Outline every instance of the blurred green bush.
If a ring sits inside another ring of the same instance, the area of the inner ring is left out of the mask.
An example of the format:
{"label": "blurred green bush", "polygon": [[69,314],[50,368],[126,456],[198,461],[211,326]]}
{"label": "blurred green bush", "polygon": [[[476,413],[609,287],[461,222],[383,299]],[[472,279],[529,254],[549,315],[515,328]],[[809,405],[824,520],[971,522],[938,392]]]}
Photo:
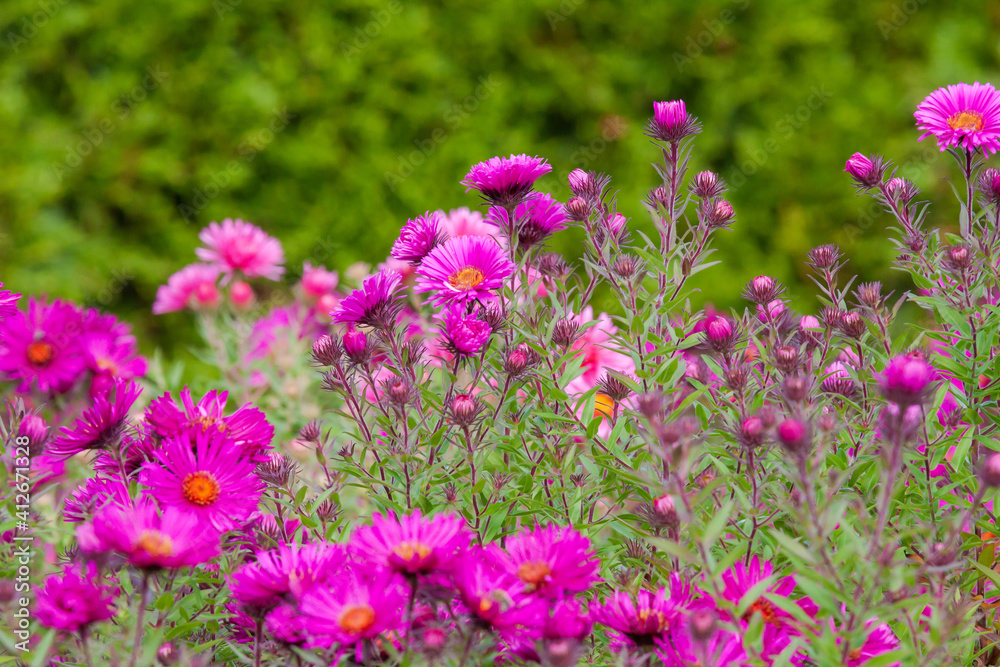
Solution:
{"label": "blurred green bush", "polygon": [[[856,197],[842,164],[853,151],[881,152],[896,160],[936,203],[948,203],[953,166],[928,142],[918,143],[911,112],[927,92],[951,82],[993,79],[997,70],[1000,5],[985,2],[732,0],[651,2],[579,0],[420,3],[406,0],[295,2],[227,0],[7,0],[0,4],[0,280],[21,291],[69,297],[119,313],[136,325],[147,352],[157,345],[171,351],[192,339],[190,317],[153,317],[148,311],[159,283],[194,257],[198,229],[213,220],[238,216],[261,225],[284,242],[292,277],[307,258],[339,269],[356,260],[380,261],[406,218],[429,209],[479,204],[458,184],[470,164],[494,155],[521,151],[548,157],[556,170],[540,185],[564,198],[566,172],[575,167],[608,171],[620,190],[619,208],[642,226],[649,222],[639,202],[655,181],[652,149],[640,131],[654,100],[682,98],[705,125],[694,167],[719,169],[734,186],[731,196],[740,220],[719,244],[722,265],[701,275],[705,298],[721,306],[738,304],[743,281],[765,271],[789,283],[798,306],[812,303],[801,259],[812,244],[840,242],[856,271],[900,291],[909,287],[888,270],[887,219]],[[572,255],[576,238],[569,232],[554,245]],[[942,207],[932,223],[953,225]]]}

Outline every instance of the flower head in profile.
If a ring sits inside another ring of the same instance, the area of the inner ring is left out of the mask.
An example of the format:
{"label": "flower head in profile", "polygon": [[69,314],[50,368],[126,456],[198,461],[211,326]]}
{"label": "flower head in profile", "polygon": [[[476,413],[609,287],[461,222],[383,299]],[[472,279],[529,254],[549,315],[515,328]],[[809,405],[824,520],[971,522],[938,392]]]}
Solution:
{"label": "flower head in profile", "polygon": [[646,125],[646,134],[653,138],[670,143],[676,142],[700,132],[701,126],[697,118],[687,112],[685,102],[681,100],[654,102],[654,115]]}
{"label": "flower head in profile", "polygon": [[63,427],[60,435],[53,440],[47,450],[49,454],[63,458],[68,458],[80,452],[88,450],[106,450],[119,444],[125,432],[128,413],[141,392],[141,387],[136,383],[117,380],[110,391],[95,397],[93,404],[90,408],[86,409],[72,427]]}
{"label": "flower head in profile", "polygon": [[76,531],[81,550],[88,553],[101,552],[113,552],[121,554],[134,566],[145,570],[173,569],[192,567],[210,560],[219,554],[219,534],[207,528],[197,515],[172,507],[165,508],[161,515],[152,499],[144,497],[131,506],[110,504],[101,509],[91,522],[80,525]]}
{"label": "flower head in profile", "polygon": [[492,206],[485,221],[502,229],[508,237],[517,236],[520,248],[525,250],[539,243],[553,233],[566,229],[567,218],[563,205],[547,194],[536,194],[529,197],[515,208],[512,221],[506,209],[499,206]]}
{"label": "flower head in profile", "polygon": [[0,319],[14,315],[17,311],[17,302],[20,298],[21,294],[12,292],[9,290],[2,289],[4,284],[0,281]]}
{"label": "flower head in profile", "polygon": [[611,641],[610,648],[617,652],[629,647],[650,647],[679,624],[694,603],[693,588],[676,574],[671,576],[669,588],[664,587],[655,592],[641,590],[634,596],[624,591],[616,590],[602,603],[594,601],[591,607],[592,616],[595,622],[609,628]]}
{"label": "flower head in profile", "polygon": [[461,183],[466,186],[466,191],[478,190],[490,203],[501,206],[507,206],[520,203],[532,189],[537,179],[551,171],[551,166],[542,158],[522,154],[512,155],[508,157],[494,157],[486,161],[474,165]]}
{"label": "flower head in profile", "polygon": [[329,271],[323,266],[314,266],[309,262],[305,262],[303,268],[300,285],[304,296],[311,300],[317,299],[333,292],[339,283],[339,274],[335,271]]}
{"label": "flower head in profile", "polygon": [[182,269],[169,277],[166,285],[161,285],[158,289],[157,294],[152,310],[153,314],[163,314],[182,310],[188,308],[199,311],[214,310],[220,304],[220,293],[217,285],[220,272],[218,266],[206,264],[192,264]]}
{"label": "flower head in profile", "polygon": [[26,312],[16,311],[10,316],[0,320],[0,371],[10,380],[19,381],[17,391],[23,393],[30,391],[32,387],[43,393],[64,393],[70,390],[84,372],[85,362],[78,340],[83,329],[81,313],[75,306],[67,302],[56,300],[49,304],[29,297]]}
{"label": "flower head in profile", "polygon": [[961,83],[947,86],[934,91],[918,105],[915,116],[919,129],[923,130],[920,140],[929,136],[934,136],[941,151],[957,146],[970,150],[980,148],[988,155],[1000,150],[1000,93],[990,84],[971,84]]}
{"label": "flower head in profile", "polygon": [[213,529],[222,532],[236,528],[248,520],[257,509],[265,485],[255,473],[255,464],[245,456],[239,446],[228,439],[225,434],[215,430],[198,432],[192,440],[185,436],[176,437],[165,442],[163,446],[154,452],[155,461],[144,465],[142,479],[161,506],[178,508],[197,517],[202,525],[211,525]]}
{"label": "flower head in profile", "polygon": [[424,257],[445,239],[443,228],[443,215],[440,211],[429,212],[408,221],[403,227],[391,250],[391,256],[396,259],[418,267]]}
{"label": "flower head in profile", "polygon": [[345,561],[344,549],[339,545],[323,542],[302,544],[292,543],[282,543],[275,549],[256,552],[256,560],[238,567],[227,580],[233,599],[245,607],[263,609],[272,607],[284,599],[299,600],[315,586],[321,584],[341,569]]}
{"label": "flower head in profile", "polygon": [[868,189],[875,187],[882,182],[883,176],[885,169],[882,158],[879,156],[868,157],[859,152],[855,152],[846,162],[845,167],[845,171],[853,177],[859,188]]}
{"label": "flower head in profile", "polygon": [[199,233],[199,237],[206,247],[197,249],[196,254],[203,261],[215,265],[230,280],[237,271],[249,278],[260,277],[277,281],[284,274],[284,253],[280,242],[256,226],[240,219],[225,219],[221,223],[213,222]]}
{"label": "flower head in profile", "polygon": [[457,357],[470,357],[478,355],[487,344],[490,338],[492,331],[490,324],[480,319],[477,312],[467,316],[465,307],[458,305],[454,305],[445,311],[444,318],[444,326],[441,332],[443,337],[443,345],[446,350]]}
{"label": "flower head in profile", "polygon": [[433,250],[424,258],[417,272],[417,293],[431,292],[430,302],[437,304],[464,303],[477,300],[485,302],[495,298],[495,291],[502,287],[504,279],[510,276],[515,268],[504,250],[492,239],[485,237],[468,236],[451,239]]}
{"label": "flower head in profile", "polygon": [[78,564],[68,568],[60,575],[54,574],[48,576],[36,594],[35,616],[40,623],[47,627],[67,632],[78,633],[85,631],[91,624],[112,618],[115,612],[113,600],[118,590],[102,582],[96,565],[92,562],[85,565]]}
{"label": "flower head in profile", "polygon": [[400,300],[403,296],[400,290],[401,275],[394,270],[386,269],[364,279],[361,288],[355,290],[340,302],[339,308],[330,313],[336,323],[368,326],[391,331],[401,308]]}
{"label": "flower head in profile", "polygon": [[472,536],[461,517],[449,514],[441,514],[431,517],[424,517],[418,509],[408,515],[398,516],[384,516],[378,512],[372,516],[372,525],[360,527],[352,538],[351,547],[358,560],[375,567],[382,567],[409,575],[425,575],[450,571],[468,546]]}
{"label": "flower head in profile", "polygon": [[526,592],[533,593],[546,597],[555,598],[588,590],[594,582],[599,581],[600,562],[591,546],[590,540],[569,526],[563,527],[551,524],[544,527],[538,525],[532,530],[524,530],[511,536],[506,543],[510,570],[523,582]]}

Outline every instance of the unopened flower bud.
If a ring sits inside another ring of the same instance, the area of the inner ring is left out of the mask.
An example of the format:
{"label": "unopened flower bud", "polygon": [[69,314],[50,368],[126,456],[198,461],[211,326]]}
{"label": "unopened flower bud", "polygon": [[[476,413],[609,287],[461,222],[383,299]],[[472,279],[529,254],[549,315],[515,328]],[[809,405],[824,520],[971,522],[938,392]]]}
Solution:
{"label": "unopened flower bud", "polygon": [[319,420],[314,419],[308,422],[298,431],[298,439],[308,442],[317,442],[321,434],[322,424]]}
{"label": "unopened flower bud", "polygon": [[695,176],[693,190],[695,195],[703,199],[710,199],[715,197],[722,193],[725,189],[725,184],[716,173],[706,170],[699,173]]}
{"label": "unopened flower bud", "polygon": [[363,331],[350,327],[345,333],[343,337],[343,343],[344,351],[352,362],[357,363],[362,363],[366,361],[369,355],[367,336]]}
{"label": "unopened flower bud", "polygon": [[578,222],[585,220],[589,217],[591,209],[590,205],[581,197],[576,196],[569,199],[565,206],[566,213],[571,220]]}
{"label": "unopened flower bud", "polygon": [[854,381],[847,367],[844,363],[837,361],[826,367],[825,372],[825,376],[822,382],[822,388],[824,392],[846,396],[852,395],[854,391]]}
{"label": "unopened flower bud", "polygon": [[792,418],[781,423],[778,427],[777,431],[779,440],[786,450],[794,454],[802,452],[808,444],[808,433],[806,427],[799,421]]}
{"label": "unopened flower bud", "polygon": [[859,186],[865,189],[870,189],[879,183],[882,177],[879,158],[873,160],[862,154],[855,152],[847,161],[845,167],[845,171],[851,175]]}
{"label": "unopened flower bud", "polygon": [[842,332],[850,338],[859,339],[867,329],[866,323],[858,311],[850,311],[843,314],[840,318],[840,328]]}
{"label": "unopened flower bud", "polygon": [[231,302],[236,309],[241,310],[246,310],[253,302],[255,297],[252,287],[247,283],[243,281],[237,281],[231,284],[229,295]]}
{"label": "unopened flower bud", "polygon": [[824,244],[811,249],[808,255],[811,265],[817,269],[824,270],[833,268],[837,263],[841,256],[840,248],[834,244]]}
{"label": "unopened flower bud", "polygon": [[994,168],[989,168],[981,172],[978,181],[978,188],[987,202],[996,206],[1000,201],[1000,171]]}
{"label": "unopened flower bud", "polygon": [[590,175],[582,169],[577,168],[571,171],[568,175],[568,179],[569,185],[574,194],[582,197],[581,193],[586,192],[591,181]]}
{"label": "unopened flower bud", "polygon": [[706,221],[710,227],[715,228],[722,227],[732,221],[734,216],[734,209],[729,201],[722,199],[707,202],[704,206],[703,213]]}
{"label": "unopened flower bud", "polygon": [[936,370],[922,358],[912,355],[901,355],[892,359],[886,368],[880,383],[883,394],[889,400],[903,406],[917,404],[926,400],[936,378]]}
{"label": "unopened flower bud", "polygon": [[692,612],[690,616],[690,631],[693,638],[700,642],[707,642],[715,635],[717,624],[717,614],[713,611],[706,609],[701,609]]}
{"label": "unopened flower bud", "polygon": [[657,528],[667,528],[672,530],[677,528],[680,524],[680,520],[673,497],[669,494],[664,494],[653,500],[652,506],[653,511],[650,516],[651,524]]}
{"label": "unopened flower bud", "polygon": [[560,320],[555,323],[552,338],[554,343],[563,347],[569,347],[577,340],[579,327],[579,323],[577,319],[572,317]]}
{"label": "unopened flower bud", "polygon": [[336,339],[329,335],[323,335],[314,342],[312,349],[312,357],[314,362],[317,366],[326,367],[335,365],[339,359],[341,352],[340,346]]}
{"label": "unopened flower bud", "polygon": [[862,283],[857,289],[857,297],[859,302],[863,305],[875,310],[879,309],[882,305],[883,299],[881,291],[882,287],[880,282]]}
{"label": "unopened flower bud", "polygon": [[24,415],[18,427],[18,436],[27,438],[29,454],[33,457],[39,455],[43,451],[49,436],[49,428],[43,418],[37,414],[33,413],[29,413]]}
{"label": "unopened flower bud", "polygon": [[156,657],[157,663],[163,667],[171,667],[179,662],[181,653],[173,644],[168,642],[160,646],[157,650]]}
{"label": "unopened flower bud", "polygon": [[772,301],[783,292],[783,288],[770,276],[763,275],[758,276],[751,280],[744,290],[744,298],[759,305],[766,304]]}
{"label": "unopened flower bud", "polygon": [[960,245],[948,248],[945,253],[944,261],[945,267],[957,273],[969,268],[972,264],[973,254],[967,246]]}
{"label": "unopened flower bud", "polygon": [[783,373],[789,373],[795,370],[799,364],[799,350],[792,347],[785,346],[777,349],[774,354],[776,367]]}
{"label": "unopened flower bud", "polygon": [[808,396],[810,387],[809,382],[804,376],[798,375],[788,376],[784,381],[783,386],[785,395],[790,401],[797,402],[805,400]]}
{"label": "unopened flower bud", "polygon": [[980,473],[980,478],[983,485],[987,488],[1000,488],[1000,453],[991,453],[982,466]]}
{"label": "unopened flower bud", "polygon": [[480,402],[473,396],[466,394],[458,394],[452,401],[450,409],[451,418],[454,423],[461,426],[468,426],[475,422],[482,408]]}

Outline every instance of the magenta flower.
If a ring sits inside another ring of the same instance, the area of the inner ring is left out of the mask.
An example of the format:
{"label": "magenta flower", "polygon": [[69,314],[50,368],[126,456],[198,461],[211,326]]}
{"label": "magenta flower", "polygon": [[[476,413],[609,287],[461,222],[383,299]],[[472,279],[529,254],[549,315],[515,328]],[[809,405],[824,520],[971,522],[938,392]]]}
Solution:
{"label": "magenta flower", "polygon": [[286,602],[278,606],[266,616],[264,624],[265,629],[275,640],[288,645],[303,645],[309,640],[308,620],[300,614],[296,608]]}
{"label": "magenta flower", "polygon": [[456,568],[453,577],[462,602],[470,614],[479,622],[496,630],[508,630],[521,626],[539,627],[543,623],[548,611],[548,603],[543,599],[527,593],[523,582],[502,564],[506,556],[493,547],[477,547],[470,550]]}
{"label": "magenta flower", "polygon": [[523,154],[515,155],[506,158],[497,156],[473,166],[461,184],[466,186],[466,191],[477,190],[491,203],[501,206],[507,206],[519,203],[530,192],[538,178],[550,172],[552,168],[544,159]]}
{"label": "magenta flower", "polygon": [[124,434],[127,424],[126,420],[129,411],[141,392],[141,387],[130,381],[116,380],[112,388],[114,395],[113,399],[110,391],[96,397],[91,407],[83,411],[81,418],[76,421],[73,427],[63,427],[60,434],[48,447],[47,452],[55,457],[68,458],[85,450],[106,450],[119,444]]}
{"label": "magenta flower", "polygon": [[305,262],[303,268],[302,276],[300,284],[303,293],[307,298],[315,300],[325,295],[333,292],[339,283],[339,274],[335,271],[330,271],[322,266],[312,266],[310,262]]}
{"label": "magenta flower", "polygon": [[[899,642],[889,625],[871,619],[865,625],[866,629],[872,628],[862,645],[849,651],[847,658],[846,667],[861,667],[871,659],[894,650],[899,647]],[[900,667],[900,662],[894,662],[888,667]],[[842,643],[842,638],[837,639],[838,646]]]}
{"label": "magenta flower", "polygon": [[824,377],[821,385],[824,392],[848,396],[853,394],[855,387],[854,381],[847,365],[839,361],[835,361],[826,367],[824,371]]}
{"label": "magenta flower", "polygon": [[47,441],[49,437],[49,427],[44,418],[35,413],[27,413],[22,419],[18,427],[18,435],[28,439],[28,447],[33,452],[40,452]]}
{"label": "magenta flower", "polygon": [[84,566],[79,564],[69,567],[60,575],[49,575],[36,593],[35,616],[40,623],[47,627],[67,632],[80,633],[86,630],[91,624],[112,618],[115,612],[114,605],[114,598],[117,593],[116,589],[101,582],[97,567],[91,562]]}
{"label": "magenta flower", "polygon": [[929,136],[935,136],[941,152],[953,146],[961,146],[968,150],[980,148],[988,155],[1000,150],[1000,93],[990,84],[970,84],[961,83],[937,89],[918,105],[915,116],[919,129],[923,130],[920,140]]}
{"label": "magenta flower", "polygon": [[596,623],[606,626],[610,631],[610,649],[617,652],[629,647],[650,647],[679,624],[686,613],[695,603],[692,596],[693,588],[676,574],[671,576],[669,589],[664,586],[655,593],[641,589],[634,598],[628,593],[617,590],[602,604],[595,600],[591,606],[592,617]]}
{"label": "magenta flower", "polygon": [[515,268],[504,250],[494,240],[483,237],[468,236],[451,239],[433,250],[425,257],[417,271],[417,293],[432,292],[431,302],[436,304],[465,303],[476,300],[486,302],[495,298],[494,291],[502,288],[504,279],[511,275]]}
{"label": "magenta flower", "polygon": [[210,525],[219,532],[235,529],[247,521],[257,509],[265,485],[255,473],[255,464],[243,456],[242,449],[217,431],[204,431],[196,434],[193,440],[183,435],[170,440],[154,453],[157,462],[149,462],[144,466],[141,481],[150,488],[149,493],[164,507],[175,507],[196,516],[203,526]]}
{"label": "magenta flower", "polygon": [[553,233],[566,229],[567,218],[563,205],[546,194],[538,194],[529,197],[515,208],[513,221],[504,207],[496,206],[490,208],[486,221],[502,229],[509,238],[517,234],[519,245],[525,250],[539,243]]}
{"label": "magenta flower", "polygon": [[[759,614],[765,624],[770,625],[780,631],[788,632],[794,635],[801,634],[798,621],[789,613],[771,601],[772,598],[790,598],[796,586],[795,578],[790,575],[779,578],[768,586],[763,592],[747,606],[744,596],[759,583],[771,578],[774,574],[773,566],[767,560],[762,564],[758,557],[754,556],[748,566],[738,560],[731,569],[722,574],[723,590],[721,596],[735,607],[746,606],[739,621],[745,628],[755,614]],[[817,607],[809,598],[794,601],[808,616],[815,616]],[[722,615],[729,617],[725,611],[719,611]]]}
{"label": "magenta flower", "polygon": [[935,369],[922,358],[912,355],[899,355],[890,361],[880,381],[880,385],[883,393],[887,399],[901,405],[911,405],[923,402],[933,388],[937,375]]}
{"label": "magenta flower", "polygon": [[468,546],[472,536],[462,518],[451,514],[440,514],[433,517],[424,517],[418,509],[401,517],[373,514],[372,525],[358,528],[352,538],[351,547],[357,558],[368,566],[381,567],[409,575],[425,575],[449,571]]}
{"label": "magenta flower", "polygon": [[600,562],[591,546],[590,540],[569,526],[562,527],[550,523],[547,527],[536,526],[532,531],[523,530],[507,539],[507,554],[511,571],[523,582],[526,591],[550,598],[559,598],[568,593],[576,593],[588,590],[592,584],[600,580]]}
{"label": "magenta flower", "polygon": [[429,212],[408,221],[403,227],[391,250],[391,256],[400,261],[406,262],[414,266],[418,266],[423,258],[445,238],[443,230],[443,215],[440,211]]}
{"label": "magenta flower", "polygon": [[200,260],[216,265],[230,280],[237,271],[249,278],[262,277],[272,280],[278,280],[283,274],[284,253],[280,242],[256,226],[239,219],[225,219],[221,224],[214,222],[200,232],[199,237],[207,248],[200,248],[195,251]]}
{"label": "magenta flower", "polygon": [[653,138],[670,143],[677,142],[689,136],[696,134],[701,131],[701,126],[696,118],[687,112],[685,103],[682,99],[673,101],[654,102],[654,116],[646,125],[646,134]]}
{"label": "magenta flower", "polygon": [[219,536],[215,531],[206,529],[197,516],[172,507],[165,508],[161,515],[150,498],[144,497],[132,507],[110,504],[101,509],[91,522],[78,526],[77,537],[81,550],[88,553],[112,551],[122,554],[132,565],[146,570],[169,569],[192,567],[210,560],[219,554]]}
{"label": "magenta flower", "polygon": [[364,280],[361,288],[354,291],[340,302],[338,309],[330,313],[336,323],[364,325],[387,330],[391,329],[395,323],[400,307],[399,301],[403,296],[400,292],[401,275],[393,270],[386,269]]}
{"label": "magenta flower", "polygon": [[92,383],[92,394],[110,387],[116,378],[127,380],[145,375],[147,368],[147,360],[138,354],[137,342],[128,325],[119,321],[112,315],[103,314],[96,310],[91,309],[84,314],[83,331],[80,341],[87,367],[95,374]]}
{"label": "magenta flower", "polygon": [[358,662],[362,663],[363,642],[378,637],[384,633],[400,630],[404,624],[408,594],[401,577],[388,570],[382,570],[367,577],[354,571],[341,571],[322,586],[316,587],[303,597],[298,609],[305,618],[305,624],[311,638],[310,647],[329,647],[336,645],[342,648],[355,647]]}
{"label": "magenta flower", "polygon": [[63,519],[67,522],[83,522],[94,516],[105,506],[111,504],[127,505],[131,504],[128,487],[118,476],[88,478],[66,498],[63,510]]}
{"label": "magenta flower", "polygon": [[483,216],[479,211],[471,210],[465,206],[446,212],[438,211],[443,215],[442,222],[443,233],[449,238],[465,236],[485,236],[497,238],[501,242],[503,241],[498,229],[485,221]]}
{"label": "magenta flower", "polygon": [[152,310],[153,314],[162,314],[179,311],[188,308],[199,311],[213,310],[219,305],[220,295],[217,285],[220,272],[217,266],[204,264],[192,264],[182,269],[169,277],[166,285],[161,285],[158,289],[157,294]]}
{"label": "magenta flower", "polygon": [[856,151],[846,162],[845,171],[852,176],[859,186],[866,188],[871,188],[878,184],[881,180],[881,175],[879,166],[873,160]]}
{"label": "magenta flower", "polygon": [[444,318],[444,327],[442,331],[444,348],[449,352],[458,357],[472,357],[478,355],[488,343],[492,332],[491,326],[486,322],[480,320],[477,313],[466,315],[464,306],[454,305],[445,311]]}
{"label": "magenta flower", "polygon": [[315,586],[324,582],[344,566],[345,558],[344,548],[339,545],[322,542],[309,544],[285,543],[274,549],[256,552],[256,561],[239,566],[227,580],[233,599],[245,607],[264,609],[272,607],[284,599],[299,600]]}
{"label": "magenta flower", "polygon": [[0,319],[14,315],[17,311],[16,305],[21,296],[21,294],[2,289],[4,284],[0,282]]}
{"label": "magenta flower", "polygon": [[665,667],[689,667],[693,665],[713,665],[734,667],[752,664],[743,646],[741,637],[737,634],[723,629],[716,629],[706,639],[697,640],[683,622],[668,635],[662,635],[656,638],[656,654]]}
{"label": "magenta flower", "polygon": [[33,386],[42,393],[64,393],[70,390],[84,372],[84,358],[79,343],[82,326],[81,314],[73,304],[58,300],[48,304],[29,297],[26,312],[19,311],[0,320],[0,370],[11,380],[20,380],[17,391],[23,393],[30,391]]}

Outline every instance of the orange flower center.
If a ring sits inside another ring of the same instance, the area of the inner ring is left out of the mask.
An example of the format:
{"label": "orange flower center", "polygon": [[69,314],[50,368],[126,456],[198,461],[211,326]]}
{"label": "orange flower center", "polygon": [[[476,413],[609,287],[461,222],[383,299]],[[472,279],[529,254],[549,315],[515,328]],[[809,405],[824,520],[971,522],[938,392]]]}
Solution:
{"label": "orange flower center", "polygon": [[375,624],[375,614],[373,608],[366,604],[346,605],[337,621],[340,628],[347,633],[356,634],[361,634],[370,629]]}
{"label": "orange flower center", "polygon": [[964,111],[952,115],[947,121],[949,126],[953,130],[973,130],[971,131],[981,130],[983,126],[983,119],[982,115],[976,112]]}
{"label": "orange flower center", "polygon": [[658,631],[662,631],[667,627],[668,623],[666,616],[661,612],[655,611],[648,609],[640,609],[637,615],[639,619],[642,623],[646,623],[651,616],[654,618]]}
{"label": "orange flower center", "polygon": [[201,426],[203,432],[214,426],[221,433],[226,431],[226,424],[220,420],[214,417],[205,415],[192,419],[189,423],[193,426]]}
{"label": "orange flower center", "polygon": [[601,416],[609,418],[613,418],[615,404],[613,399],[605,394],[599,392],[595,397],[594,417],[598,417]]}
{"label": "orange flower center", "polygon": [[218,498],[220,494],[220,487],[218,482],[212,474],[204,471],[200,471],[189,474],[185,477],[182,484],[184,498],[190,502],[200,506],[205,506],[214,503]]}
{"label": "orange flower center", "polygon": [[756,600],[743,615],[743,621],[749,621],[754,612],[760,613],[764,621],[776,625],[780,625],[780,621],[776,610],[773,604],[765,598],[761,597]]}
{"label": "orange flower center", "polygon": [[551,570],[547,563],[539,561],[528,561],[520,565],[518,571],[518,575],[520,579],[534,589],[544,582],[545,578],[551,574]]}
{"label": "orange flower center", "polygon": [[153,557],[167,557],[172,555],[173,551],[173,546],[171,538],[166,534],[156,530],[147,530],[142,532],[136,546],[140,550]]}
{"label": "orange flower center", "polygon": [[498,605],[501,613],[513,605],[513,601],[505,591],[497,589],[485,594],[480,594],[479,613],[486,614],[492,610],[496,606]]}
{"label": "orange flower center", "polygon": [[862,648],[858,648],[853,650],[849,654],[849,660],[854,661],[860,660],[861,656]]}
{"label": "orange flower center", "polygon": [[471,266],[467,266],[451,275],[448,279],[449,284],[458,290],[464,291],[473,289],[483,282],[485,278],[483,272],[476,268]]}
{"label": "orange flower center", "polygon": [[409,561],[415,558],[425,558],[431,554],[432,549],[425,544],[415,541],[406,541],[399,544],[393,549],[393,553],[405,561]]}
{"label": "orange flower center", "polygon": [[118,373],[118,368],[112,359],[105,358],[97,358],[96,363],[97,367],[102,371],[108,372],[111,375],[116,376]]}
{"label": "orange flower center", "polygon": [[51,345],[43,341],[35,341],[27,346],[27,357],[31,364],[37,367],[43,367],[48,365],[51,361],[54,355],[54,350]]}

